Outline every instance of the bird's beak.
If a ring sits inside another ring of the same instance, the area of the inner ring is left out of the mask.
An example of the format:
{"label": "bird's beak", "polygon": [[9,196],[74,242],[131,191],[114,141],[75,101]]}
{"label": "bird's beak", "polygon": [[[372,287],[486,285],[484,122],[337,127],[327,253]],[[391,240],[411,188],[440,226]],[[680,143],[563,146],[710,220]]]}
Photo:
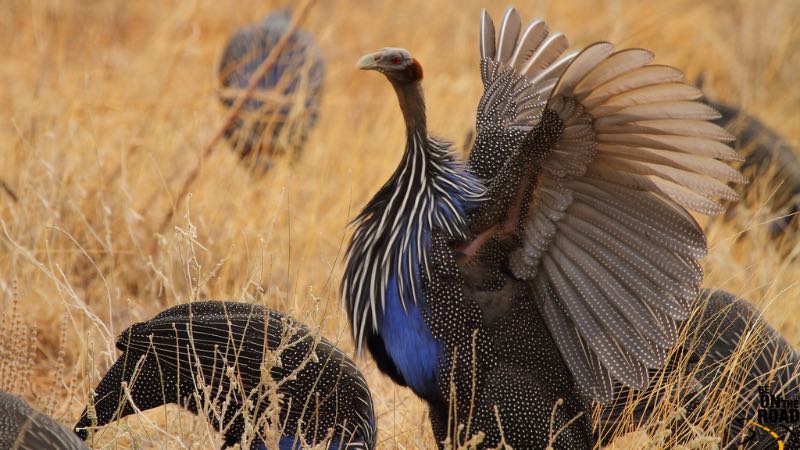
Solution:
{"label": "bird's beak", "polygon": [[375,52],[377,53],[372,53],[364,55],[357,63],[357,68],[363,70],[375,70],[379,67],[376,62],[379,58],[379,52]]}

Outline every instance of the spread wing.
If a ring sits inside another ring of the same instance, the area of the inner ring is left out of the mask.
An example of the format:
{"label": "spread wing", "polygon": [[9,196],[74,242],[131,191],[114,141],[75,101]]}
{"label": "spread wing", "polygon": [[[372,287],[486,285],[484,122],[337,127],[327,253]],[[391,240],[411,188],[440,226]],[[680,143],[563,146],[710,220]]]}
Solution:
{"label": "spread wing", "polygon": [[[632,388],[646,387],[649,369],[662,366],[667,348],[675,343],[677,322],[688,317],[690,300],[698,293],[703,273],[697,261],[706,254],[705,235],[689,211],[717,215],[725,210],[718,199],[735,200],[738,196],[726,183],[746,180],[723,161],[740,158],[725,142],[733,138],[709,120],[719,117],[716,111],[697,101],[701,91],[683,82],[683,73],[669,66],[652,65],[653,53],[640,49],[615,50],[611,43],[595,43],[577,54],[559,60],[544,58],[541,66],[520,65],[515,55],[529,54],[528,32],[517,40],[518,20],[513,12],[507,12],[497,46],[493,48],[482,38],[482,68],[489,65],[489,84],[479,107],[479,117],[501,118],[506,129],[526,131],[516,147],[497,157],[501,162],[488,187],[493,201],[475,217],[475,234],[509,232],[515,238],[506,263],[514,277],[527,283],[555,341],[582,391],[602,402],[610,400],[614,379]],[[545,105],[527,110],[527,95],[516,94],[522,89],[545,98]],[[517,80],[502,83],[511,87],[498,95],[491,91],[504,77]],[[475,160],[491,159],[492,147],[486,146]],[[484,24],[485,36],[494,28]],[[536,29],[536,20],[526,30]]]}

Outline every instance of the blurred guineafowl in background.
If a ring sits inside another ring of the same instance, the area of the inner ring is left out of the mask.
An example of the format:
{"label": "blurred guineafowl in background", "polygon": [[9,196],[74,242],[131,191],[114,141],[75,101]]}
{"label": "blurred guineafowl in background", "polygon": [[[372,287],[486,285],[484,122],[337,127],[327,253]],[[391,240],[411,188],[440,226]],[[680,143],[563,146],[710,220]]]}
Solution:
{"label": "blurred guineafowl in background", "polygon": [[146,410],[170,403],[177,403],[194,413],[205,413],[213,428],[225,435],[223,449],[238,444],[252,450],[270,448],[274,442],[265,442],[264,429],[277,430],[280,434],[277,445],[281,450],[296,449],[329,441],[332,449],[370,449],[375,445],[376,429],[371,397],[365,380],[350,358],[325,339],[314,335],[305,327],[280,313],[261,306],[234,302],[208,301],[180,305],[165,310],[147,322],[135,324],[121,334],[116,346],[123,352],[95,389],[93,399],[74,428],[81,438],[87,439],[91,428],[104,425],[135,412],[123,389],[124,382],[137,409]]}
{"label": "blurred guineafowl in background", "polygon": [[0,392],[0,449],[7,450],[88,450],[87,446],[71,432],[64,428],[51,418],[44,414],[35,410],[24,401],[9,393]]}
{"label": "blurred guineafowl in background", "polygon": [[[292,34],[274,66],[259,80],[252,96],[245,103],[242,111],[225,133],[230,144],[246,164],[261,170],[269,169],[273,156],[289,152],[296,158],[305,143],[308,134],[315,124],[319,113],[325,67],[321,52],[311,35],[297,28]],[[256,70],[265,60],[283,35],[288,31],[291,15],[289,10],[272,13],[257,23],[237,30],[226,45],[217,71],[222,88],[220,98],[225,107],[231,107],[248,85]]]}
{"label": "blurred guineafowl in background", "polygon": [[506,444],[516,448],[592,448],[591,399],[610,405],[618,385],[639,390],[649,387],[649,370],[661,368],[678,339],[678,325],[689,316],[703,276],[698,260],[707,253],[706,237],[689,210],[713,216],[726,210],[719,201],[738,198],[726,183],[746,180],[725,161],[741,159],[727,144],[733,136],[711,122],[720,114],[698,101],[703,93],[685,82],[681,71],[652,63],[653,53],[642,49],[617,50],[604,41],[563,57],[568,40],[538,19],[524,27],[515,9],[508,8],[496,41],[494,23],[485,11],[481,19],[480,72],[486,90],[478,105],[475,141],[466,164],[458,161],[449,142],[431,136],[427,126],[420,64],[406,49],[386,48],[363,57],[357,66],[385,74],[397,96],[407,130],[405,149],[398,168],[356,218],[342,285],[356,347],[368,349],[382,371],[426,400],[436,441],[459,445],[482,431],[481,449]]}
{"label": "blurred guineafowl in background", "polygon": [[[774,195],[769,199],[767,207],[775,218],[769,224],[769,230],[772,237],[786,236],[792,239],[796,236],[800,219],[800,153],[788,143],[786,139],[757,118],[751,116],[734,106],[705,98],[709,104],[721,113],[721,117],[714,122],[723,127],[736,137],[736,148],[746,158],[740,169],[754,180],[769,176],[769,193]],[[745,187],[739,191],[747,199],[748,191]]]}

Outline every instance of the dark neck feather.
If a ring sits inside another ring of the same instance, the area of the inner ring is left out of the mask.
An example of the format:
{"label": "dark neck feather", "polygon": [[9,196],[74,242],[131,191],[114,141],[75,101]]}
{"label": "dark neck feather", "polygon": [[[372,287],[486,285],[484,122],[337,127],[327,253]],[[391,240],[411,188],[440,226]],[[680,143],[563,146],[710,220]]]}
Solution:
{"label": "dark neck feather", "polygon": [[409,133],[415,132],[420,136],[427,137],[425,105],[421,84],[420,81],[402,82],[391,80],[394,88],[398,97],[399,104],[403,114],[407,129]]}

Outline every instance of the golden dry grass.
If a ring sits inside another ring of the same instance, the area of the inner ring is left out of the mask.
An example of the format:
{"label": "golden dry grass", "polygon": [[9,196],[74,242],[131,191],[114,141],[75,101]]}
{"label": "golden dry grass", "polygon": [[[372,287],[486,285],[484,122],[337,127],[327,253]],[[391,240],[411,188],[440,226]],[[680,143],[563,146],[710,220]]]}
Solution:
{"label": "golden dry grass", "polygon": [[[305,26],[315,33],[328,60],[322,117],[301,158],[294,165],[280,164],[264,178],[250,177],[223,142],[204,164],[188,199],[174,205],[176,192],[223,121],[224,113],[217,100],[214,71],[228,33],[286,2],[245,1],[228,3],[200,0],[159,2],[31,0],[5,0],[0,8],[0,178],[20,196],[16,204],[0,190],[0,303],[7,321],[0,332],[0,388],[13,389],[68,424],[74,423],[92,387],[115,357],[114,337],[132,322],[147,319],[166,306],[201,298],[235,299],[264,303],[307,322],[348,351],[353,349],[337,294],[347,222],[392,171],[403,148],[403,125],[391,90],[381,77],[353,70],[359,55],[386,46],[404,46],[425,66],[430,128],[459,142],[474,123],[474,109],[482,90],[477,68],[478,1],[320,1],[313,8]],[[569,36],[574,48],[599,40],[655,50],[657,61],[684,69],[690,79],[705,72],[707,86],[718,98],[743,105],[797,145],[800,141],[800,3],[793,0],[558,1],[537,0],[516,5],[525,17],[540,16]],[[742,294],[763,308],[765,317],[795,345],[800,345],[800,265],[783,258],[766,236],[767,214],[759,207],[770,191],[756,182],[757,199],[742,206],[736,221],[710,226],[710,255],[705,260],[706,284]],[[434,445],[422,402],[378,373],[371,359],[360,360],[374,393],[382,448],[429,448]],[[167,408],[117,423],[104,442],[111,448],[209,448],[216,438],[198,418]],[[163,234],[157,229],[171,207],[176,207],[174,220]],[[494,17],[501,15],[505,2],[487,5]],[[19,318],[10,317],[15,304]]]}

